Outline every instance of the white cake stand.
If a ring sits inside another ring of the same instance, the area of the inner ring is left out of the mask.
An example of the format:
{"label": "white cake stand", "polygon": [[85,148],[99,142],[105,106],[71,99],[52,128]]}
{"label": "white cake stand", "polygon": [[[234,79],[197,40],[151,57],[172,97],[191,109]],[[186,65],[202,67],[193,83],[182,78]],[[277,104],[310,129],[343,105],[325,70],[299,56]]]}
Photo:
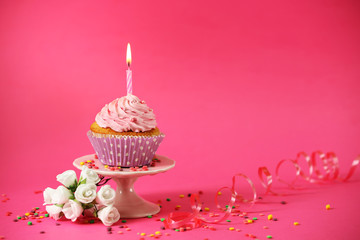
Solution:
{"label": "white cake stand", "polygon": [[107,177],[111,177],[115,181],[117,185],[115,203],[114,205],[118,210],[122,218],[139,218],[144,217],[158,213],[160,210],[159,206],[144,199],[137,195],[134,189],[134,182],[140,177],[148,175],[153,175],[167,171],[175,166],[175,161],[168,158],[164,156],[157,155],[154,157],[161,161],[160,162],[156,162],[154,167],[148,167],[148,171],[132,171],[127,168],[123,168],[123,171],[113,171],[106,168],[104,166],[98,159],[95,159],[95,154],[83,156],[74,160],[73,165],[77,168],[81,170],[82,168],[81,162],[86,162],[89,160],[94,160],[96,165],[100,169],[92,169],[97,173],[101,175]]}

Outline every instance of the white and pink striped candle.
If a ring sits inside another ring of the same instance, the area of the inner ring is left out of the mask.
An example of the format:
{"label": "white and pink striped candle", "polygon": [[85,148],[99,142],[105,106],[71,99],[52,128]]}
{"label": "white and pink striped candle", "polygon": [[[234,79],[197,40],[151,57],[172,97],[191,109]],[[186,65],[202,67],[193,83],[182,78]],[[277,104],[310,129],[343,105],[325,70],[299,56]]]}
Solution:
{"label": "white and pink striped candle", "polygon": [[126,70],[127,80],[127,92],[128,94],[132,94],[132,71],[130,70],[131,60],[131,50],[129,42],[127,46],[126,62],[128,66],[128,69]]}

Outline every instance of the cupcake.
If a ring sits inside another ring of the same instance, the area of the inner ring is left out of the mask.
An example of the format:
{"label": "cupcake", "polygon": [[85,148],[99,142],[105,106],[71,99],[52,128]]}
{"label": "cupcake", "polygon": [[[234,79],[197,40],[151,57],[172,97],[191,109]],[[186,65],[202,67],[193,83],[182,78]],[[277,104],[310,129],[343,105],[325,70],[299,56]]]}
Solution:
{"label": "cupcake", "polygon": [[105,105],[102,109],[96,116],[95,121],[91,126],[87,134],[92,145],[99,159],[103,164],[111,166],[132,167],[150,165],[155,153],[163,139],[165,135],[157,127],[155,116],[152,109],[147,106],[145,102],[131,94],[114,100],[110,103]]}

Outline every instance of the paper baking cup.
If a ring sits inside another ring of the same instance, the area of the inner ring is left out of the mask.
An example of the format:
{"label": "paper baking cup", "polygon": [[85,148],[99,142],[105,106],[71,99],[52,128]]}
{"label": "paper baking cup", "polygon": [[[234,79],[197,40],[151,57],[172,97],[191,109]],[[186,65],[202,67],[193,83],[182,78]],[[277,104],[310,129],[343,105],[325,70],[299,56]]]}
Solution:
{"label": "paper baking cup", "polygon": [[99,159],[103,164],[111,166],[132,167],[150,165],[152,161],[154,155],[160,144],[165,136],[166,135],[162,134],[155,136],[121,136],[106,134],[99,134],[88,131],[87,135]]}

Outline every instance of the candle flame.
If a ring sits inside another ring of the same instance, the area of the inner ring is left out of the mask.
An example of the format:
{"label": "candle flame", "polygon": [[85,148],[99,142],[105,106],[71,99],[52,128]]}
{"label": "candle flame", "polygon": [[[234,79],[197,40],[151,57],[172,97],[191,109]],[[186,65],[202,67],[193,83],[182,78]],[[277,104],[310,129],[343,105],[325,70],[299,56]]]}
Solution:
{"label": "candle flame", "polygon": [[129,44],[128,42],[127,47],[126,62],[128,66],[129,68],[131,64],[131,53],[130,42]]}

